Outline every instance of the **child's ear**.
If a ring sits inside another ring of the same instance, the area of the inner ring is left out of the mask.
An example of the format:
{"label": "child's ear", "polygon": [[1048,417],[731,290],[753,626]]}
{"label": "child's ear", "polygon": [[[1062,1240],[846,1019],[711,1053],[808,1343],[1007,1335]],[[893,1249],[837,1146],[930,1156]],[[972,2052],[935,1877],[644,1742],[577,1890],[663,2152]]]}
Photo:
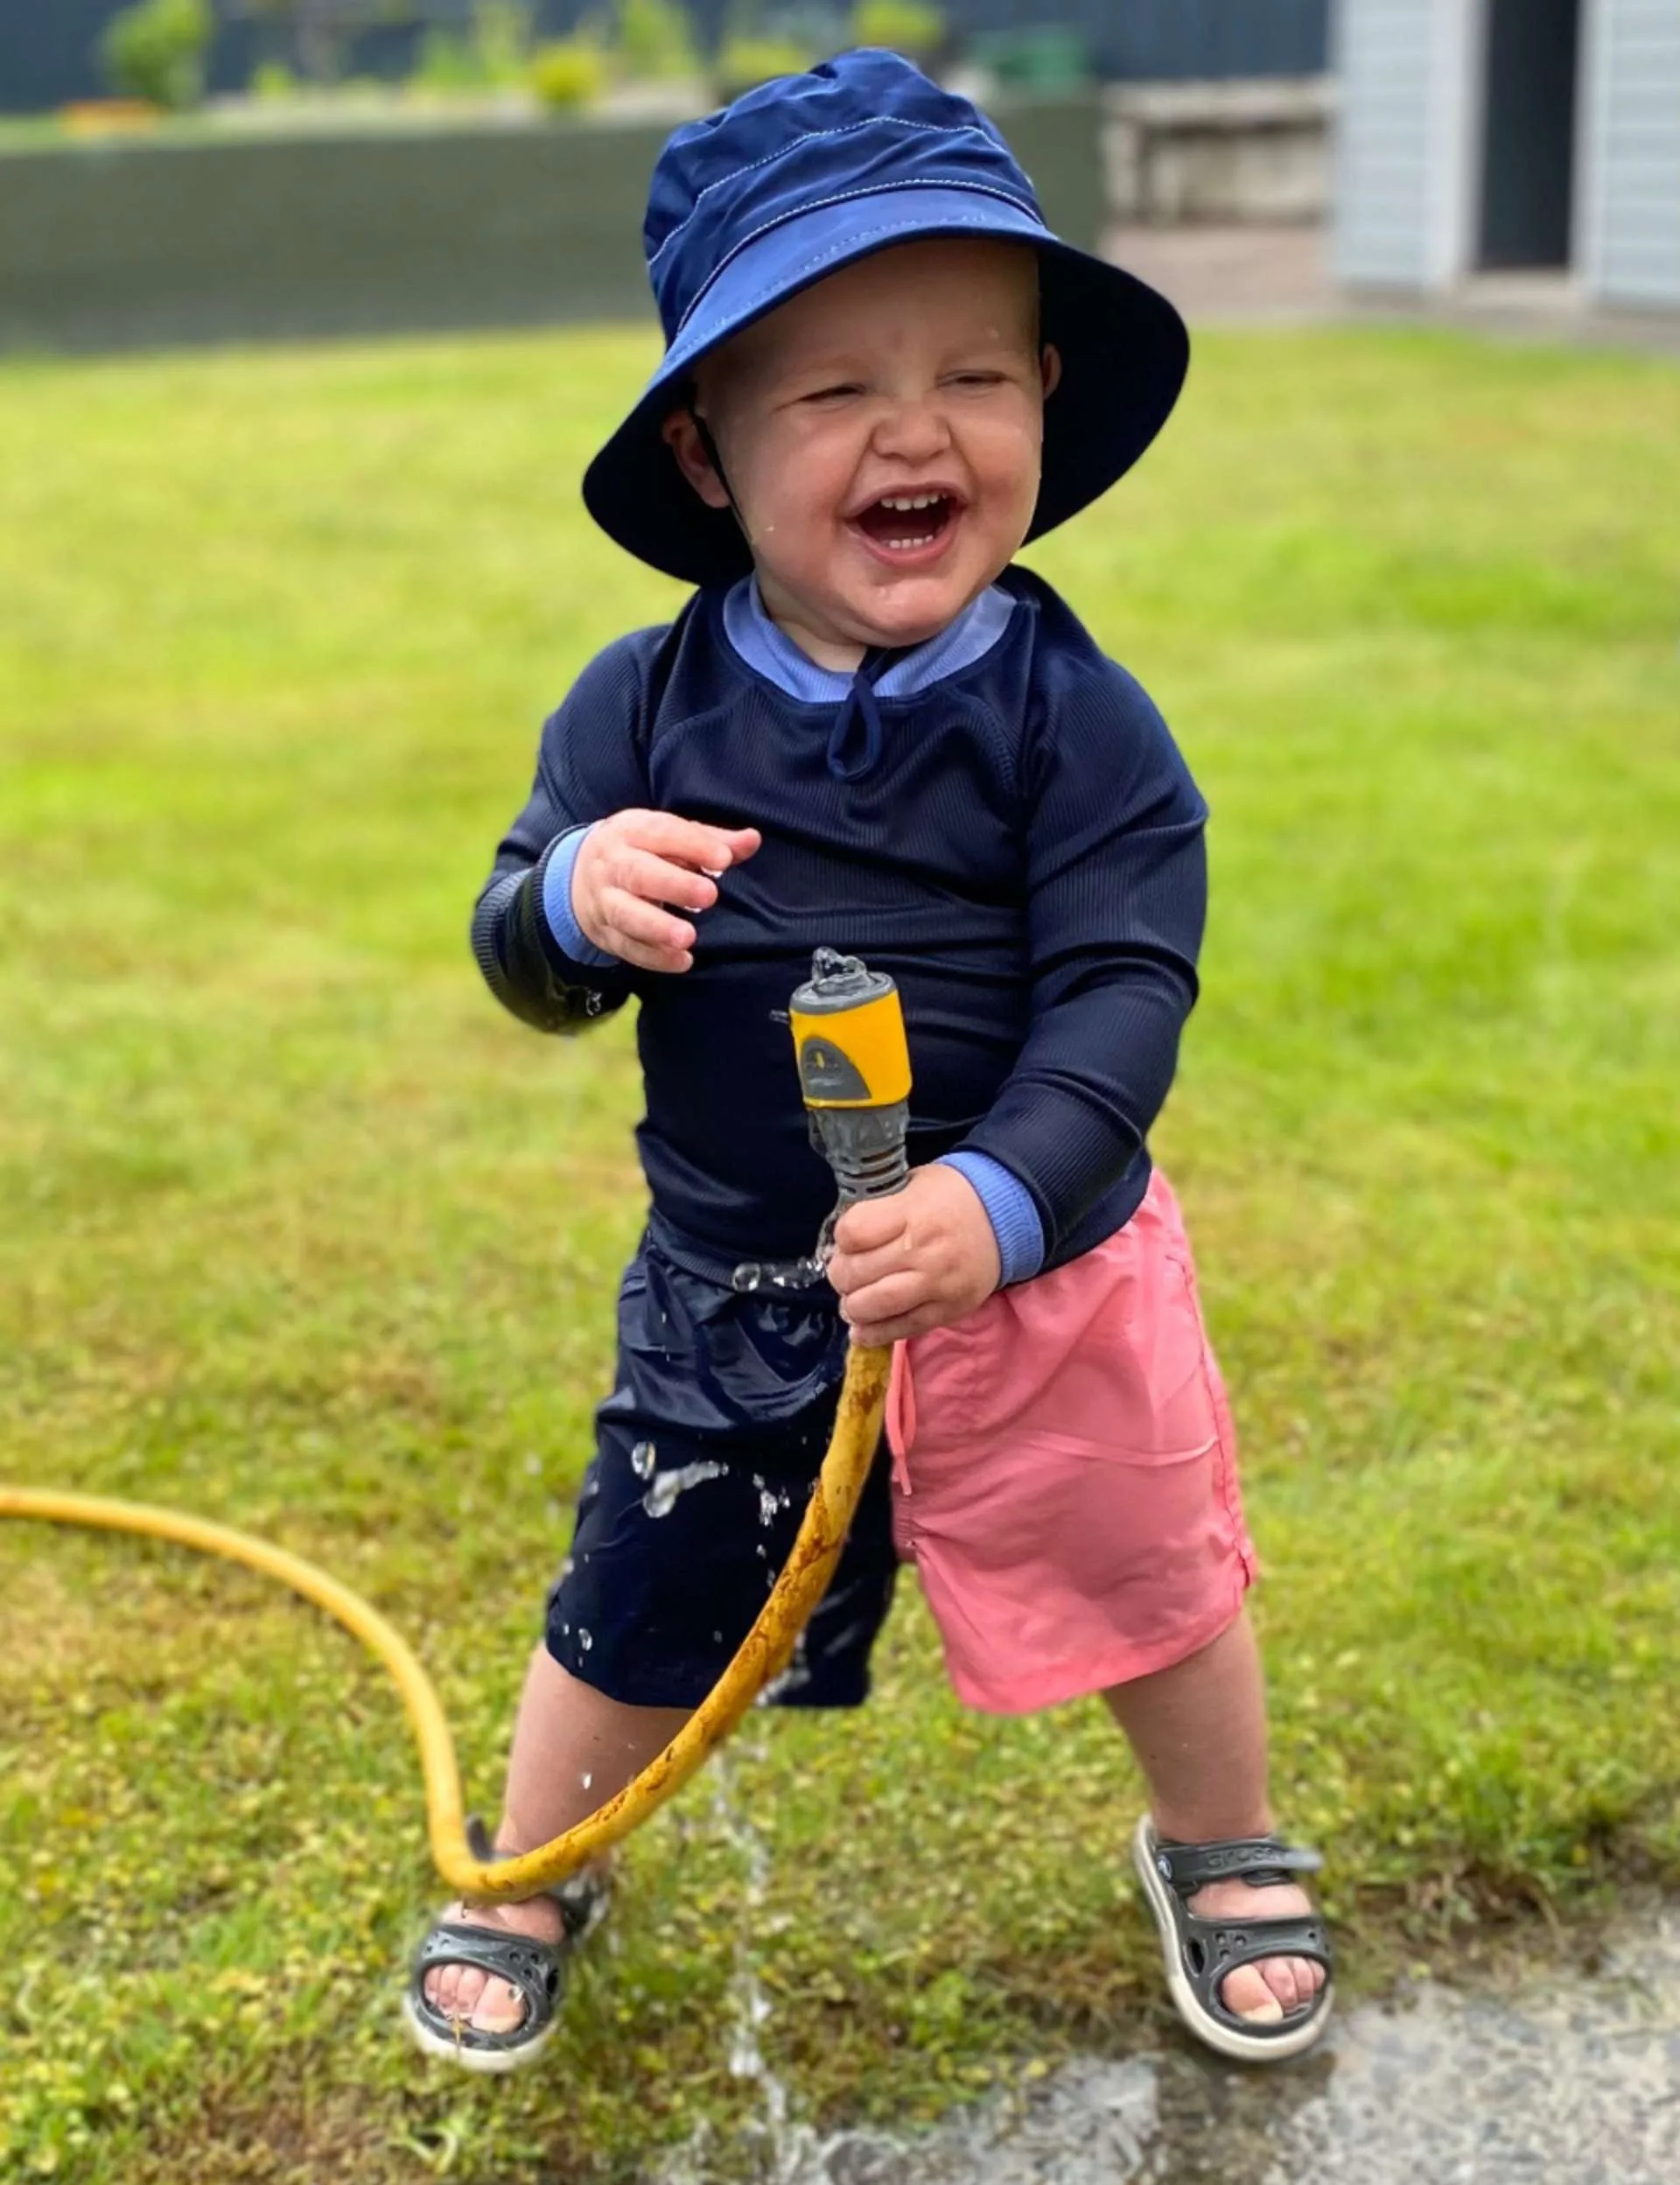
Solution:
{"label": "child's ear", "polygon": [[1054,344],[1045,344],[1040,360],[1044,396],[1046,400],[1054,394],[1060,383],[1062,375],[1062,365],[1059,349]]}
{"label": "child's ear", "polygon": [[672,411],[664,421],[661,431],[685,478],[709,507],[723,510],[730,506],[729,494],[709,457],[695,412],[687,406]]}

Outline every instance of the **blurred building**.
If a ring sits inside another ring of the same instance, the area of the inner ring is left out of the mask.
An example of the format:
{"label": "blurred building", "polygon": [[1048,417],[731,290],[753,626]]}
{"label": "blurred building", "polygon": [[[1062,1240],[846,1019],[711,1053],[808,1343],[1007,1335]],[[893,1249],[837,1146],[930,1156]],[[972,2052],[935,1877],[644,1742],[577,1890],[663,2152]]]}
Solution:
{"label": "blurred building", "polygon": [[1680,6],[1676,0],[1336,0],[1331,55],[1340,77],[1334,249],[1337,277],[1358,286],[1444,293],[1488,275],[1549,274],[1591,305],[1680,308]]}

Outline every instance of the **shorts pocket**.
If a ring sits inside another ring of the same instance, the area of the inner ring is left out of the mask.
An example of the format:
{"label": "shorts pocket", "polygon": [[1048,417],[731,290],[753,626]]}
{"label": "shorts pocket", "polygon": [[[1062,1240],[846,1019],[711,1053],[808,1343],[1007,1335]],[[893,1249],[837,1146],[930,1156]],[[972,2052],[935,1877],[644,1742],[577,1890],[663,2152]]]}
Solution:
{"label": "shorts pocket", "polygon": [[1217,1437],[1218,1424],[1207,1371],[1205,1337],[1192,1285],[1182,1265],[1166,1252],[1140,1253],[1095,1300],[1096,1310],[1057,1343],[1046,1328],[1042,1340],[1031,1343],[1033,1383],[1016,1418],[1004,1424],[1069,1456],[1082,1453],[1088,1462],[1112,1456],[1134,1464],[1168,1463],[1208,1451]]}
{"label": "shorts pocket", "polygon": [[1090,1463],[1115,1457],[1134,1464],[1168,1463],[1208,1453],[1220,1437],[1220,1420],[1193,1271],[1154,1223],[1138,1223],[1050,1275],[997,1293],[963,1322],[910,1340],[900,1377],[906,1385],[897,1412],[913,1425],[894,1439],[895,1449],[910,1452],[911,1486],[952,1475],[978,1446],[1041,1442],[1067,1459]]}

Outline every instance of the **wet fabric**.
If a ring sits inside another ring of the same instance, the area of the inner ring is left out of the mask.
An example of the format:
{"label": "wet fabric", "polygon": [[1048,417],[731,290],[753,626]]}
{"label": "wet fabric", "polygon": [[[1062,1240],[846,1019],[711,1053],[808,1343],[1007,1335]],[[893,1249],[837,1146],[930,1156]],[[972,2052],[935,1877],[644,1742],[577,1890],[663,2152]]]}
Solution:
{"label": "wet fabric", "polygon": [[1200,1311],[1194,1262],[1175,1195],[1158,1168],[1133,1220],[1076,1262],[993,1296],[969,1318],[897,1346],[887,1411],[898,1546],[917,1567],[957,1694],[967,1705],[999,1713],[1032,1711],[1170,1667],[1208,1644],[1236,1617],[1256,1565],[1242,1510],[1230,1409]]}
{"label": "wet fabric", "polygon": [[[545,1643],[560,1666],[609,1697],[630,1705],[695,1707],[708,1695],[757,1615],[788,1557],[830,1436],[849,1340],[833,1292],[738,1294],[729,1287],[727,1269],[664,1225],[654,1226],[626,1274],[619,1299],[619,1362],[615,1390],[597,1411],[598,1451],[583,1482],[570,1552],[549,1598]],[[834,1579],[772,1701],[794,1706],[856,1706],[868,1695],[870,1649],[890,1606],[896,1571],[885,1448],[864,1495]]]}

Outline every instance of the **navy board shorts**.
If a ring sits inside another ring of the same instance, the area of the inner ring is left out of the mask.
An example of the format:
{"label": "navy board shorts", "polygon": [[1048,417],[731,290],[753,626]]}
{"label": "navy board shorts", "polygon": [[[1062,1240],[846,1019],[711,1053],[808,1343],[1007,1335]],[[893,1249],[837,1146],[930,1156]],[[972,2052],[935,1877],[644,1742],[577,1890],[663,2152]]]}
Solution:
{"label": "navy board shorts", "polygon": [[[547,1600],[546,1648],[563,1669],[609,1697],[630,1705],[693,1708],[704,1700],[753,1622],[790,1552],[830,1440],[850,1338],[831,1290],[734,1292],[724,1268],[654,1221],[625,1275],[619,1296],[617,1384],[597,1412],[598,1450],[581,1486],[571,1549]],[[828,1593],[812,1617],[788,1670],[772,1691],[774,1705],[855,1707],[868,1695],[870,1649],[890,1607],[897,1566],[892,1536],[890,1467],[882,1445]]]}

